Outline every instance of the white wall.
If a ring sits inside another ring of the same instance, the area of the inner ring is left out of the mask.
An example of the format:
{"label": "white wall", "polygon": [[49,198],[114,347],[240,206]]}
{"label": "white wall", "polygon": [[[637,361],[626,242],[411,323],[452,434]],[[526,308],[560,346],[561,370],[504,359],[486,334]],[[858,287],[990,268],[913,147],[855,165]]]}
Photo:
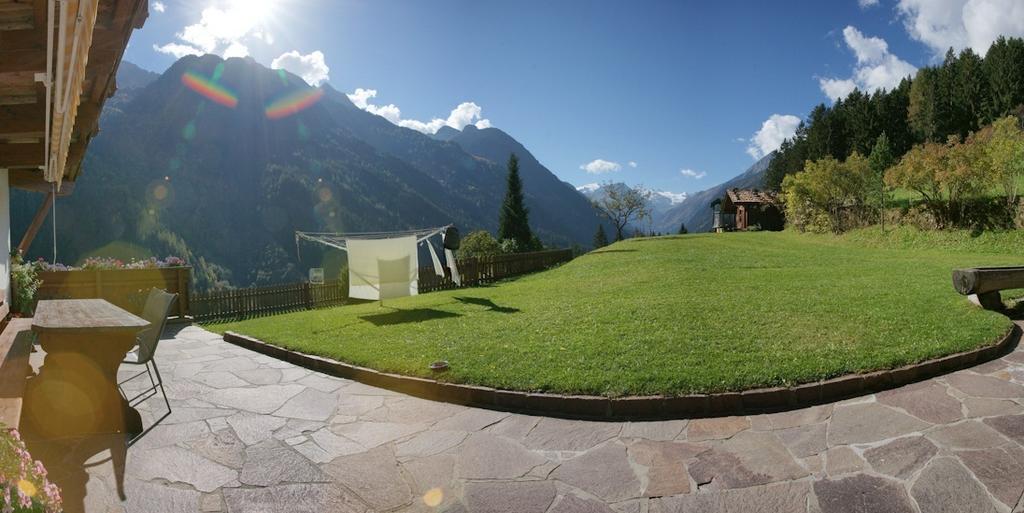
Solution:
{"label": "white wall", "polygon": [[10,255],[11,251],[10,224],[10,195],[8,177],[8,170],[4,169],[0,169],[0,290],[4,295],[4,300],[8,306],[11,302],[10,271]]}

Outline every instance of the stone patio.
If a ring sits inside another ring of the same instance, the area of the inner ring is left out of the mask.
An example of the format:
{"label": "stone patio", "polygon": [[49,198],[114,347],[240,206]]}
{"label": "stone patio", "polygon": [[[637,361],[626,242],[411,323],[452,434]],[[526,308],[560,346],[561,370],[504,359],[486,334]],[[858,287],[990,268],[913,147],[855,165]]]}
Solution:
{"label": "stone patio", "polygon": [[[110,512],[316,512],[419,511],[551,513],[594,512],[822,512],[1024,512],[1024,348],[978,367],[876,395],[785,413],[726,418],[623,423],[574,421],[495,412],[423,400],[312,372],[229,344],[199,327],[185,327],[162,342],[157,354],[174,412],[126,453],[124,487],[127,501],[119,500],[108,440],[94,439],[81,442],[89,469],[67,468],[47,462],[56,481],[87,475],[84,485],[68,486],[67,511]],[[141,409],[146,426],[163,412],[163,401],[151,398]]]}

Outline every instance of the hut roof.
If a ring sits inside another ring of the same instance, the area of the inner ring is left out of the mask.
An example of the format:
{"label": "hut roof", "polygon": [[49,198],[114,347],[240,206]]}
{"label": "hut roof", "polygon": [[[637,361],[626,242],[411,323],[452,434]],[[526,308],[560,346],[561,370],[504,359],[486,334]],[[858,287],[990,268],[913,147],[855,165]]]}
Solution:
{"label": "hut roof", "polygon": [[735,204],[773,204],[777,202],[778,198],[776,193],[769,191],[763,191],[755,189],[739,189],[733,188],[727,190],[727,194],[731,202]]}

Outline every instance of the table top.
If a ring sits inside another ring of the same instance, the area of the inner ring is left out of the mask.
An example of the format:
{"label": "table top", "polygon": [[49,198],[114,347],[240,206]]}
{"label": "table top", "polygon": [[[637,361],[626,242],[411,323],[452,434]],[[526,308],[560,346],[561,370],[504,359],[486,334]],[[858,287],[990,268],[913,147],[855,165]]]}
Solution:
{"label": "table top", "polygon": [[37,305],[32,322],[32,330],[38,333],[57,332],[97,332],[128,331],[137,332],[151,325],[148,321],[110,303],[101,299],[69,299],[65,300],[40,300]]}

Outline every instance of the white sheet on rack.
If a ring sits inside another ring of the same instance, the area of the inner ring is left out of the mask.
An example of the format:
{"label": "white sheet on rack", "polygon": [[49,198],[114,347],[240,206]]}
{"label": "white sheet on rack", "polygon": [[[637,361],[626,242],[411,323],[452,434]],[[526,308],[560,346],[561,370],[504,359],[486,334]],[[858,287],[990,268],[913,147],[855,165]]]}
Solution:
{"label": "white sheet on rack", "polygon": [[434,270],[436,275],[443,278],[445,274],[444,270],[437,254],[432,244],[428,238],[425,242],[428,248]]}
{"label": "white sheet on rack", "polygon": [[386,299],[414,295],[418,294],[418,271],[417,240],[416,235],[403,237],[379,239],[345,239],[348,254],[349,276],[349,296],[353,298],[372,300]]}

